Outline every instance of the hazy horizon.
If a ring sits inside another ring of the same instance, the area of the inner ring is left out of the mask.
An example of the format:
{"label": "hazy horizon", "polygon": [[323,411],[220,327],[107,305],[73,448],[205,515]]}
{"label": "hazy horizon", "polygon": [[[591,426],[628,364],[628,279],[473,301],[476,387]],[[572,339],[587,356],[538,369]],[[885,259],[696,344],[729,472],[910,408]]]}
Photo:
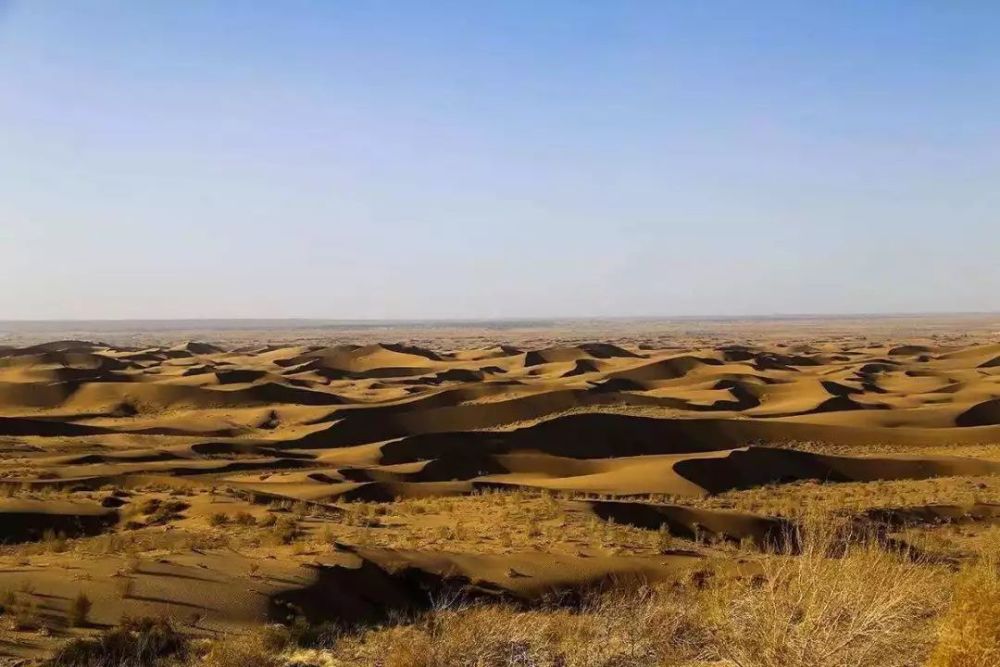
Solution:
{"label": "hazy horizon", "polygon": [[1000,310],[1000,173],[1000,6],[984,3],[711,3],[364,3],[152,2],[31,3],[0,0],[0,279],[0,320],[215,320],[458,321],[531,319],[834,316],[988,313]]}
{"label": "hazy horizon", "polygon": [[570,327],[618,326],[624,324],[643,326],[691,324],[786,324],[885,323],[892,322],[918,324],[947,323],[953,326],[961,322],[979,327],[997,325],[1000,311],[978,312],[866,313],[819,314],[815,313],[781,314],[658,316],[585,316],[474,318],[399,318],[377,319],[298,318],[187,318],[53,319],[37,320],[0,319],[0,335],[19,333],[52,334],[82,332],[99,333],[197,331],[203,332],[244,331],[343,331],[428,329],[433,330],[486,328],[494,330],[517,329],[563,329]]}
{"label": "hazy horizon", "polygon": [[706,320],[835,319],[857,318],[861,319],[954,318],[1000,315],[1000,311],[994,310],[974,311],[942,311],[903,312],[769,313],[751,313],[739,315],[716,314],[666,315],[596,315],[529,316],[469,317],[375,318],[287,317],[221,317],[135,318],[72,318],[14,319],[0,318],[0,324],[119,323],[231,322],[288,322],[345,324],[416,323],[435,323],[520,322],[550,322],[619,320],[678,321],[702,319]]}

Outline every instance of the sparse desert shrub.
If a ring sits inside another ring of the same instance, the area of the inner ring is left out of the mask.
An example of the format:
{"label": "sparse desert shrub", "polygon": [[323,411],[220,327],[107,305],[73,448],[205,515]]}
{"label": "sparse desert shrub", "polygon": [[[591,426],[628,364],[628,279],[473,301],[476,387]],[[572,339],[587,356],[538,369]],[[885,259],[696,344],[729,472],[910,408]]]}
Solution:
{"label": "sparse desert shrub", "polygon": [[59,648],[48,664],[53,667],[156,667],[166,658],[181,656],[186,652],[187,642],[168,619],[143,617],[134,619],[124,619],[119,627],[103,632],[96,638],[71,640]]}
{"label": "sparse desert shrub", "polygon": [[292,630],[282,625],[267,625],[250,634],[226,636],[203,645],[192,662],[200,667],[276,667],[287,664],[281,659],[280,654],[291,645],[294,639]]}
{"label": "sparse desert shrub", "polygon": [[253,515],[246,511],[240,511],[235,514],[233,518],[234,523],[243,526],[252,526],[256,525],[256,521]]}
{"label": "sparse desert shrub", "polygon": [[997,554],[991,554],[975,565],[968,568],[960,575],[951,604],[942,617],[937,644],[928,663],[928,667],[991,667],[1000,664],[1000,559]]}
{"label": "sparse desert shrub", "polygon": [[137,511],[143,514],[148,515],[154,513],[160,508],[161,500],[157,498],[146,498],[139,506]]}
{"label": "sparse desert shrub", "polygon": [[296,647],[305,647],[310,648],[323,647],[327,648],[332,647],[345,632],[343,627],[334,622],[325,622],[317,624],[310,624],[301,613],[293,614],[291,622],[288,626],[270,626],[270,633],[263,636],[271,645],[283,648]]}
{"label": "sparse desert shrub", "polygon": [[526,611],[503,605],[476,605],[439,608],[420,617],[410,624],[390,626],[340,638],[326,654],[335,665],[383,665],[387,667],[425,667],[531,665],[575,667],[658,667],[696,657],[704,633],[698,629],[691,614],[692,606],[676,591],[633,586],[590,597],[577,609],[549,608]]}
{"label": "sparse desert shrub", "polygon": [[671,534],[670,534],[668,525],[664,523],[659,526],[656,536],[657,549],[664,552],[670,549],[673,543]]}
{"label": "sparse desert shrub", "polygon": [[802,548],[800,555],[761,555],[744,575],[714,582],[706,592],[706,617],[712,636],[710,652],[714,658],[729,661],[741,667],[889,667],[915,664],[926,654],[928,621],[932,613],[940,606],[943,584],[939,573],[931,567],[880,547],[876,540],[852,535],[837,524],[814,522],[796,541]]}
{"label": "sparse desert shrub", "polygon": [[68,619],[71,625],[75,627],[85,626],[88,622],[89,614],[92,607],[92,602],[87,595],[81,592],[73,600],[69,610]]}
{"label": "sparse desert shrub", "polygon": [[294,639],[292,630],[282,625],[267,625],[260,629],[256,634],[257,639],[269,652],[278,653],[285,649]]}
{"label": "sparse desert shrub", "polygon": [[278,656],[278,649],[266,642],[260,633],[247,636],[238,636],[228,637],[212,643],[207,652],[198,662],[203,667],[278,667],[285,663]]}
{"label": "sparse desert shrub", "polygon": [[9,591],[2,596],[2,604],[4,616],[10,628],[14,630],[34,630],[41,627],[41,618],[39,614],[38,604],[34,596],[34,592],[30,585],[25,584],[19,591]]}
{"label": "sparse desert shrub", "polygon": [[66,551],[67,545],[67,538],[65,534],[61,532],[57,532],[51,529],[44,530],[42,541],[42,547],[47,551],[54,553],[61,553]]}
{"label": "sparse desert shrub", "polygon": [[155,510],[149,514],[148,521],[149,525],[160,525],[176,519],[181,518],[181,513],[189,508],[189,504],[183,501],[172,499],[158,504]]}
{"label": "sparse desert shrub", "polygon": [[135,537],[131,534],[106,533],[77,543],[77,551],[83,554],[97,554],[101,555],[112,554],[118,554],[133,551],[135,550]]}
{"label": "sparse desert shrub", "polygon": [[293,517],[280,517],[271,528],[271,534],[273,541],[279,544],[290,544],[295,541],[299,534],[297,523]]}
{"label": "sparse desert shrub", "polygon": [[344,523],[349,526],[362,527],[368,527],[377,526],[380,524],[377,511],[375,505],[359,502],[347,504],[342,513],[341,516]]}
{"label": "sparse desert shrub", "polygon": [[325,524],[320,532],[319,537],[320,543],[325,544],[333,544],[336,538],[336,534],[333,529],[329,524]]}
{"label": "sparse desert shrub", "polygon": [[229,524],[231,518],[224,512],[215,512],[209,516],[209,524],[214,527],[221,527]]}

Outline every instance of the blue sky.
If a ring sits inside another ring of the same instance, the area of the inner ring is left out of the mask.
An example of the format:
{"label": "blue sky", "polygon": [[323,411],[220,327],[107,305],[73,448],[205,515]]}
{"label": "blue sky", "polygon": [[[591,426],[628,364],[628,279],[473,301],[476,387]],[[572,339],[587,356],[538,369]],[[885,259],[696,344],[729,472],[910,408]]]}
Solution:
{"label": "blue sky", "polygon": [[630,315],[716,315],[999,310],[1000,295],[1000,4],[993,2],[560,2],[109,1],[0,2],[0,319],[238,317],[410,318]]}

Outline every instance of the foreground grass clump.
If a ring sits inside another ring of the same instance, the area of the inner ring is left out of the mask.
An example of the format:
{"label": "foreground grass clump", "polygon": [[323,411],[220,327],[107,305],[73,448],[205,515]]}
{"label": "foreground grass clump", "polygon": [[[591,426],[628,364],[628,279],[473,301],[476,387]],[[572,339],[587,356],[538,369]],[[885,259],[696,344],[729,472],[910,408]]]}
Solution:
{"label": "foreground grass clump", "polygon": [[632,581],[616,581],[599,591],[537,606],[456,601],[375,627],[317,632],[317,627],[269,627],[252,634],[186,645],[167,622],[130,622],[95,639],[70,642],[52,664],[58,667],[108,667],[180,664],[203,667],[284,667],[292,664],[325,667],[649,667],[711,665],[719,667],[982,667],[996,665],[1000,640],[1000,570],[992,557],[961,573],[950,607],[948,601],[955,574],[877,536],[857,534],[846,521],[809,519],[789,543],[795,546],[772,553],[743,552],[705,560],[698,570],[674,582],[653,585]]}
{"label": "foreground grass clump", "polygon": [[65,644],[53,657],[48,664],[53,667],[155,667],[164,663],[166,659],[183,657],[188,644],[186,639],[168,619],[142,618],[124,619],[120,626],[104,633],[94,639],[76,639]]}
{"label": "foreground grass clump", "polygon": [[852,535],[845,525],[827,521],[810,527],[794,540],[802,547],[798,556],[761,554],[748,556],[739,568],[721,567],[717,574],[697,577],[682,585],[619,589],[594,597],[575,608],[554,608],[525,611],[501,605],[446,608],[431,611],[409,624],[382,627],[342,638],[322,654],[322,665],[383,665],[387,667],[458,667],[488,665],[531,665],[554,667],[593,667],[716,664],[743,667],[888,667],[921,664],[930,649],[932,617],[943,605],[947,584],[944,573],[909,554],[885,550],[874,537]]}
{"label": "foreground grass clump", "polygon": [[475,665],[560,665],[566,667],[648,666],[674,664],[697,653],[699,633],[680,598],[672,599],[647,586],[596,596],[576,610],[564,609],[520,610],[504,605],[478,605],[439,609],[424,615],[412,623],[377,629],[342,638],[322,657],[332,665],[383,665],[387,667],[435,667]]}
{"label": "foreground grass clump", "polygon": [[288,642],[284,638],[276,639],[275,633],[268,629],[246,637],[230,637],[212,643],[204,654],[199,656],[194,663],[202,667],[280,667],[286,663],[280,655]]}
{"label": "foreground grass clump", "polygon": [[711,626],[713,656],[743,667],[889,667],[919,664],[929,648],[930,618],[942,606],[947,585],[943,572],[921,561],[912,554],[884,549],[874,537],[856,536],[843,523],[811,521],[800,540],[802,552],[794,557],[763,556],[754,563],[756,574],[720,582],[707,594],[706,622]]}
{"label": "foreground grass clump", "polygon": [[991,667],[1000,664],[1000,553],[991,553],[961,573],[951,605],[941,619],[938,642],[927,667]]}

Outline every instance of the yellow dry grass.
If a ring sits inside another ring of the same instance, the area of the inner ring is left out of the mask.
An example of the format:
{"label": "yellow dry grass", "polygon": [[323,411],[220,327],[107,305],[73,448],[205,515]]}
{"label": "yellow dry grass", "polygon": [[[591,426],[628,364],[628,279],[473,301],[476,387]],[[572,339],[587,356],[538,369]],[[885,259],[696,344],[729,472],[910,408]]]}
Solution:
{"label": "yellow dry grass", "polygon": [[[801,535],[802,551],[797,555],[745,554],[739,569],[724,568],[675,586],[623,586],[596,593],[577,605],[524,609],[513,606],[445,604],[415,618],[340,636],[324,649],[286,651],[286,661],[335,667],[374,665],[389,667],[473,667],[527,665],[542,667],[651,667],[710,664],[743,667],[887,667],[923,664],[933,647],[935,618],[946,605],[951,575],[944,569],[922,561],[911,553],[886,550],[874,536],[853,534],[843,521],[813,519]],[[996,622],[988,616],[998,588],[997,572],[977,568],[962,576],[952,608],[946,613],[941,642],[930,665],[987,665],[991,662],[941,661],[942,652],[954,646],[973,651],[966,635],[996,632]],[[972,607],[977,615],[969,620]]]}
{"label": "yellow dry grass", "polygon": [[996,530],[991,548],[977,563],[969,566],[960,573],[951,604],[941,618],[938,642],[928,663],[928,667],[990,667],[1000,664],[1000,540]]}

